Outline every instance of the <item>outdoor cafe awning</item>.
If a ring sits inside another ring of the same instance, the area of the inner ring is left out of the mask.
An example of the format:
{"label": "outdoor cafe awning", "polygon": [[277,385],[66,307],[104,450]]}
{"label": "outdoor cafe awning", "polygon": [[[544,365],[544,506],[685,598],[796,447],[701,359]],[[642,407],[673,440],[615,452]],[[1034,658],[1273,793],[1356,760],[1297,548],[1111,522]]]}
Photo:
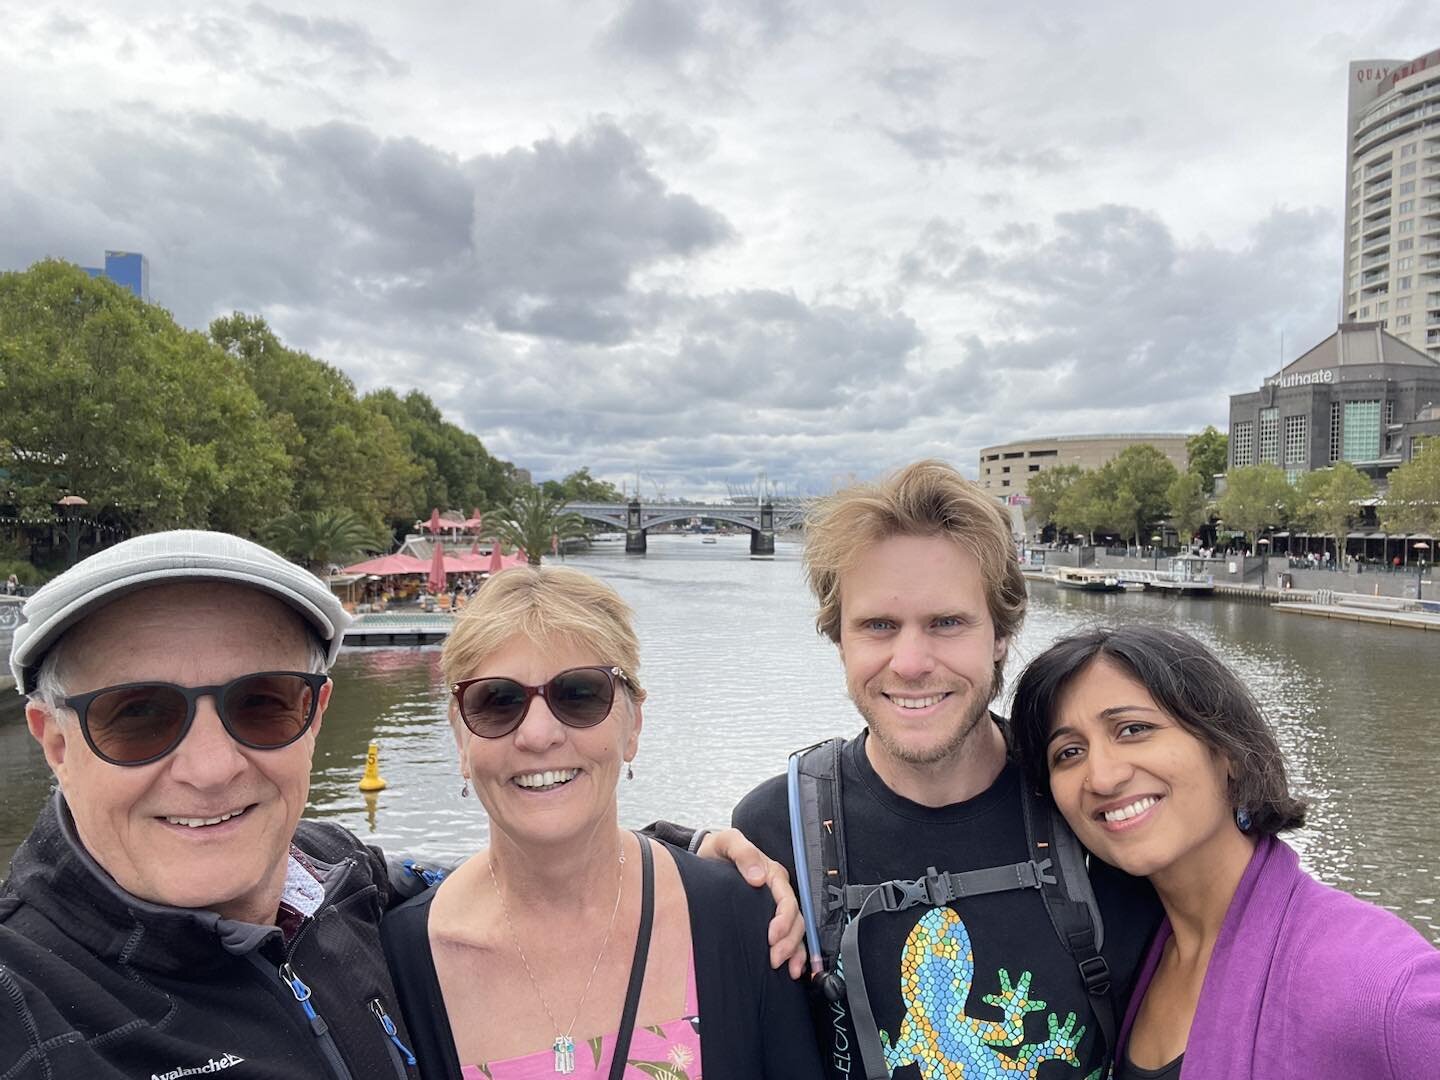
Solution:
{"label": "outdoor cafe awning", "polygon": [[422,560],[401,554],[390,554],[345,567],[344,572],[348,574],[368,574],[382,576],[392,576],[427,573],[430,566]]}

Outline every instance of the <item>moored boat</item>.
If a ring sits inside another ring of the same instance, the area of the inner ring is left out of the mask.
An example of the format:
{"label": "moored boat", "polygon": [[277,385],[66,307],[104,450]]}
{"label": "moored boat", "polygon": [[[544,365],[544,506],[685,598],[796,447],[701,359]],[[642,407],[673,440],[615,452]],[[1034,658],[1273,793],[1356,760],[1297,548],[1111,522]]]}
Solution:
{"label": "moored boat", "polygon": [[1054,582],[1061,587],[1083,591],[1100,592],[1117,592],[1122,590],[1122,584],[1115,575],[1099,570],[1064,567],[1056,567],[1053,574]]}

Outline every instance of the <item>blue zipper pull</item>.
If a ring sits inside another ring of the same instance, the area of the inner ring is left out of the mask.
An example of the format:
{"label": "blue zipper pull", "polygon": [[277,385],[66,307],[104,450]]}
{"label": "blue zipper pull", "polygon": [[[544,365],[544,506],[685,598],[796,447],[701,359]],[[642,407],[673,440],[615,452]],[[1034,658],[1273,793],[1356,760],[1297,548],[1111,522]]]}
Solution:
{"label": "blue zipper pull", "polygon": [[417,1065],[413,1052],[399,1039],[396,1026],[385,1010],[380,998],[373,998],[369,1004],[370,1010],[379,1022],[386,1035],[404,1056],[407,1064],[411,1066]]}
{"label": "blue zipper pull", "polygon": [[304,1010],[307,1017],[313,1023],[318,1019],[316,1011],[311,1003],[311,990],[295,972],[290,963],[286,962],[279,969],[279,977],[290,989]]}

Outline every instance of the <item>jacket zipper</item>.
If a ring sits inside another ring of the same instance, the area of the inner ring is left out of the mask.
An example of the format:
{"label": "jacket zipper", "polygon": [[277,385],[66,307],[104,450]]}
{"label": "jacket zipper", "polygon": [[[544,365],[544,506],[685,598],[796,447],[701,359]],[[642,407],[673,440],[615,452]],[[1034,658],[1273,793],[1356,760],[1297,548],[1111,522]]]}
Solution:
{"label": "jacket zipper", "polygon": [[416,1059],[412,1051],[400,1040],[396,1026],[385,1010],[382,1000],[378,997],[369,1001],[369,1009],[380,1025],[387,1038],[392,1059],[396,1067],[397,1075],[408,1078],[409,1074],[405,1066],[416,1066]]}
{"label": "jacket zipper", "polygon": [[279,978],[290,990],[306,1015],[312,1033],[316,1038],[322,1054],[337,1080],[354,1080],[342,1058],[326,1023],[311,1003],[311,990],[295,972],[288,960],[278,969]]}

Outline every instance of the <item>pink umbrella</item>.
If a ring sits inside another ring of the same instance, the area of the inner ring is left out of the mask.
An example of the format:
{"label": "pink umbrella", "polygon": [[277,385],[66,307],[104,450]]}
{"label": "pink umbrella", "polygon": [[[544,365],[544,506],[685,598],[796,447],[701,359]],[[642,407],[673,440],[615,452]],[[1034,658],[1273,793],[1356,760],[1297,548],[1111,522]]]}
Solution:
{"label": "pink umbrella", "polygon": [[364,561],[345,568],[346,573],[388,576],[422,573],[427,572],[428,566],[423,560],[402,554],[392,554]]}
{"label": "pink umbrella", "polygon": [[440,513],[437,507],[432,509],[432,514],[429,520],[422,527],[434,534],[438,534],[444,526],[441,520]]}
{"label": "pink umbrella", "polygon": [[444,544],[436,540],[434,544],[427,583],[430,591],[437,594],[444,591],[446,583],[446,570]]}
{"label": "pink umbrella", "polygon": [[505,566],[504,558],[499,541],[497,539],[492,541],[492,547],[488,567],[489,574],[493,575],[499,573]]}
{"label": "pink umbrella", "polygon": [[483,526],[483,519],[479,510],[474,509],[470,518],[464,521],[462,528],[467,531],[479,532]]}
{"label": "pink umbrella", "polygon": [[551,544],[551,549],[552,555],[558,555],[559,547],[558,533],[552,533]]}

